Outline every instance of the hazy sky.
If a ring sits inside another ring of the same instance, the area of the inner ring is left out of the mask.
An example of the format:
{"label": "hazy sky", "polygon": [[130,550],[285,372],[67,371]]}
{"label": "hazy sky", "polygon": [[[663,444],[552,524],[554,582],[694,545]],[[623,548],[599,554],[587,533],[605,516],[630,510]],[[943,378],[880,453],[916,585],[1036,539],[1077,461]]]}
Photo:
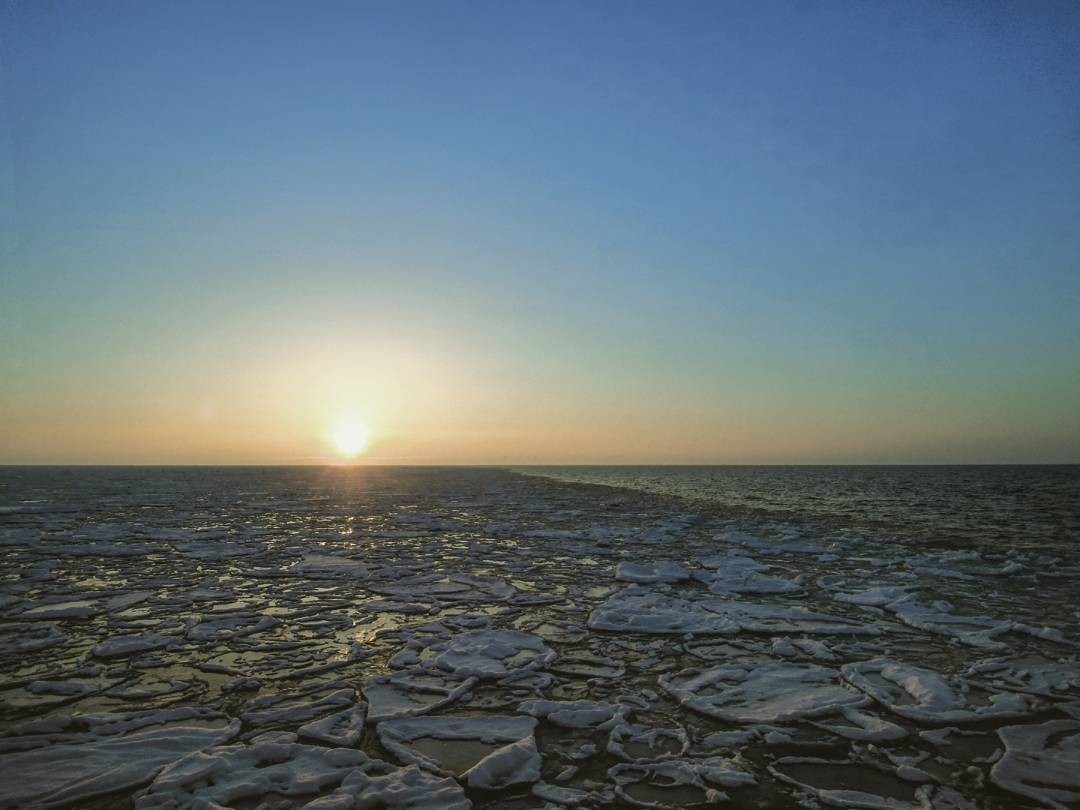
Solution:
{"label": "hazy sky", "polygon": [[369,422],[375,435],[366,459],[390,463],[1080,461],[1080,7],[1074,2],[534,2],[10,2],[0,14],[0,463],[310,463],[334,457],[327,433],[344,413]]}

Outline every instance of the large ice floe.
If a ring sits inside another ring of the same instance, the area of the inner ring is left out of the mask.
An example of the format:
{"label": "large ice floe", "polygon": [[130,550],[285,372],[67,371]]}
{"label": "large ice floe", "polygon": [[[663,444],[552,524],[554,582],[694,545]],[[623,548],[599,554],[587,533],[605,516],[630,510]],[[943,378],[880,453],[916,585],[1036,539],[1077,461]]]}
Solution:
{"label": "large ice floe", "polygon": [[843,527],[735,516],[721,507],[611,488],[591,488],[493,469],[341,469],[333,470],[101,472],[0,471],[0,548],[6,560],[0,590],[0,807],[134,807],[143,810],[339,810],[382,807],[499,810],[694,806],[926,808],[957,810],[1075,806],[1079,801],[1080,673],[1074,593],[1080,567],[1069,554],[922,547],[915,549]]}
{"label": "large ice floe", "polygon": [[395,769],[372,759],[361,751],[349,748],[327,748],[296,743],[296,735],[285,732],[268,732],[247,744],[215,748],[180,759],[161,771],[150,786],[136,798],[136,810],[172,810],[185,807],[226,807],[272,795],[281,797],[314,799],[303,806],[319,808],[365,807],[412,808],[468,807],[469,803],[456,781],[428,776],[414,768]]}
{"label": "large ice floe", "polygon": [[867,703],[865,696],[844,684],[838,671],[815,665],[778,663],[747,667],[725,666],[661,676],[660,686],[688,709],[734,723],[782,723],[798,719],[816,717]]}
{"label": "large ice floe", "polygon": [[635,583],[670,583],[684,581],[690,579],[690,573],[682,563],[671,561],[659,561],[649,564],[623,562],[619,563],[616,569],[615,578],[621,581]]}
{"label": "large ice floe", "polygon": [[596,731],[605,731],[610,729],[629,714],[629,708],[601,702],[594,702],[586,700],[570,701],[532,700],[519,704],[517,710],[532,716],[542,718],[557,726],[575,729],[588,729]]}
{"label": "large ice floe", "polygon": [[688,598],[637,586],[630,586],[611,597],[592,612],[588,624],[591,629],[637,633],[678,634],[734,634],[739,632],[877,635],[879,631],[872,626],[844,617],[812,611],[800,606],[775,605],[729,599],[703,598]]}
{"label": "large ice floe", "polygon": [[991,778],[995,784],[1015,794],[1028,797],[1052,807],[1064,808],[1080,801],[1080,722],[1065,720],[1053,720],[1041,724],[1010,726],[999,729],[998,733],[1005,746],[1004,755],[991,768]]}
{"label": "large ice floe", "polygon": [[4,778],[0,780],[0,806],[64,807],[140,786],[151,780],[160,769],[188,755],[231,739],[241,730],[239,721],[221,721],[210,727],[172,723],[141,728],[123,734],[123,729],[132,725],[126,717],[115,717],[117,729],[110,729],[110,718],[96,718],[101,733],[77,742],[46,744],[19,751],[4,753],[0,759]]}
{"label": "large ice floe", "polygon": [[991,688],[1061,699],[1080,698],[1080,667],[1074,663],[1046,662],[1014,662],[991,660],[976,663],[964,673],[968,681]]}
{"label": "large ice floe", "polygon": [[511,630],[479,630],[462,633],[446,640],[439,640],[421,647],[417,660],[420,664],[459,678],[475,677],[484,679],[505,677],[522,674],[542,667],[554,660],[555,654],[538,636]]}
{"label": "large ice floe", "polygon": [[712,593],[722,594],[729,593],[792,593],[802,589],[802,584],[800,580],[767,575],[768,566],[749,557],[739,555],[700,557],[698,561],[706,570],[695,571],[694,577],[705,584]]}
{"label": "large ice floe", "polygon": [[997,718],[1012,718],[1025,716],[1040,707],[1038,700],[1026,694],[1007,692],[990,693],[976,696],[967,682],[961,677],[947,678],[933,671],[886,659],[874,659],[842,666],[843,676],[851,684],[899,716],[926,723],[941,724],[971,723]]}
{"label": "large ice floe", "polygon": [[913,627],[957,639],[961,643],[993,650],[1005,650],[1009,645],[999,637],[1011,632],[1023,632],[1056,641],[1064,641],[1060,634],[1048,627],[1033,627],[1024,623],[1010,620],[1001,620],[983,616],[969,616],[956,614],[952,605],[946,602],[940,602],[932,606],[923,605],[915,595],[908,595],[885,605],[885,609],[893,613],[903,622]]}

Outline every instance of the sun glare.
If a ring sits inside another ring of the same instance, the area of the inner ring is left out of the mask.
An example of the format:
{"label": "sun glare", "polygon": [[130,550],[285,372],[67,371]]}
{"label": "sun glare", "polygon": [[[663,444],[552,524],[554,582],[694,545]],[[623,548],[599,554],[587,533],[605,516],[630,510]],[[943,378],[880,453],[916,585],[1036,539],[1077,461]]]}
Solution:
{"label": "sun glare", "polygon": [[345,458],[354,458],[363,452],[370,440],[372,431],[366,423],[354,417],[343,417],[337,421],[331,430],[330,437],[338,454]]}

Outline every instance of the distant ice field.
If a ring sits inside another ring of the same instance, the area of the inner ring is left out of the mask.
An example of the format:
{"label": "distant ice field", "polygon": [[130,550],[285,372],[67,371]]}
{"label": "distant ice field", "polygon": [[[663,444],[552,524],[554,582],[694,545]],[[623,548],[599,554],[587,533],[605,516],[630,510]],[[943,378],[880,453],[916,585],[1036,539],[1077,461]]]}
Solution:
{"label": "distant ice field", "polygon": [[935,544],[973,544],[983,548],[1049,550],[1064,553],[1080,553],[1080,465],[919,465],[911,466],[569,466],[521,467],[519,471],[575,482],[619,487],[713,503],[727,508],[730,515],[762,519],[783,520],[832,528],[847,528],[872,534],[877,540]]}
{"label": "distant ice field", "polygon": [[583,469],[393,468],[0,468],[0,807],[158,808],[441,808],[768,807],[993,808],[1074,806],[1080,799],[1080,571],[1075,556],[1075,468],[954,469]]}

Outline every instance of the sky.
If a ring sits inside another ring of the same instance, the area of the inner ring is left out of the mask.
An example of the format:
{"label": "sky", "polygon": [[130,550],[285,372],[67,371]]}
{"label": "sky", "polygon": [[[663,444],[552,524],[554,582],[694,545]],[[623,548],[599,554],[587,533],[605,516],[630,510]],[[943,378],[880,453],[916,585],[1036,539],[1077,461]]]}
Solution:
{"label": "sky", "polygon": [[397,464],[668,463],[1080,463],[1080,7],[1071,2],[318,2],[13,2],[0,9],[0,464],[318,464],[342,459],[333,437],[343,423],[371,431],[361,462]]}

